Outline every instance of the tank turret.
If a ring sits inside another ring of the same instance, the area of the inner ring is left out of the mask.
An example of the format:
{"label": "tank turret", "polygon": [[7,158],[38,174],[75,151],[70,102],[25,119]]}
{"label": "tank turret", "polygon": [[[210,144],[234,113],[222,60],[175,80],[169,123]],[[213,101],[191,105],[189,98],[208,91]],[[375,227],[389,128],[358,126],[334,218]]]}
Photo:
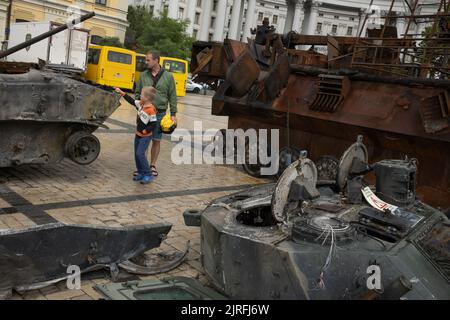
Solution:
{"label": "tank turret", "polygon": [[[85,83],[78,75],[58,72],[42,64],[37,64],[14,62],[0,62],[0,167],[7,167],[25,164],[41,164],[56,163],[67,157],[79,164],[84,165],[90,164],[98,157],[100,150],[100,141],[92,134],[98,127],[104,127],[103,123],[120,105],[118,95],[102,88]],[[82,22],[94,16],[92,12],[57,28],[0,53],[0,59],[23,49],[66,29],[78,22]]]}

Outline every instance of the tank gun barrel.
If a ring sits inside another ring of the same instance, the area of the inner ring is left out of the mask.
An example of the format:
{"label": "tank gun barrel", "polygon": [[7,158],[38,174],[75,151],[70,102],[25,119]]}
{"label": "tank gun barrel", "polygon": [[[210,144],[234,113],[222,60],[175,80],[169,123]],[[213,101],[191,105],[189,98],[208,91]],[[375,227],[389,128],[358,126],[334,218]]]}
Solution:
{"label": "tank gun barrel", "polygon": [[36,37],[31,39],[0,53],[0,59],[5,57],[16,52],[34,44],[51,36],[68,29],[70,25],[75,25],[79,23],[83,22],[95,16],[95,12],[91,12],[87,14],[80,17],[79,22],[75,19],[61,26],[49,31],[42,34]]}

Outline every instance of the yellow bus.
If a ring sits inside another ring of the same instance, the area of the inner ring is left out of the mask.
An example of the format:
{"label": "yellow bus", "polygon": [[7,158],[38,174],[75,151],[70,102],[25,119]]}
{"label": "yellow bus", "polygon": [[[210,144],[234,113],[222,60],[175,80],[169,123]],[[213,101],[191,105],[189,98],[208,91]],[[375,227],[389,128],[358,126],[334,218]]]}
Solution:
{"label": "yellow bus", "polygon": [[112,87],[119,87],[119,88],[132,90],[134,85],[136,66],[136,55],[133,51],[121,48],[106,46],[90,45],[89,48],[87,70],[85,74],[85,79],[90,82]]}
{"label": "yellow bus", "polygon": [[[188,75],[188,61],[180,59],[170,57],[166,57],[162,56],[160,60],[161,66],[166,70],[172,73],[175,81],[176,85],[177,96],[181,97],[186,95],[186,86]],[[146,60],[146,56],[143,54],[136,54],[136,68],[135,83],[139,80],[141,72],[147,69]]]}

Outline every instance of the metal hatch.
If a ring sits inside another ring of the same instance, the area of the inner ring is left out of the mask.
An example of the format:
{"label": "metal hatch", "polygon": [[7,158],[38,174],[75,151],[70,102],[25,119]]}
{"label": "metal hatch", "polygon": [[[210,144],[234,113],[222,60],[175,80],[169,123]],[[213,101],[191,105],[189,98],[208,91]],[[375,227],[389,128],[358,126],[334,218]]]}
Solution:
{"label": "metal hatch", "polygon": [[94,288],[102,294],[106,300],[227,300],[226,297],[209,288],[205,287],[195,280],[190,278],[182,277],[173,277],[160,280],[129,281],[124,283],[115,283],[95,286]]}

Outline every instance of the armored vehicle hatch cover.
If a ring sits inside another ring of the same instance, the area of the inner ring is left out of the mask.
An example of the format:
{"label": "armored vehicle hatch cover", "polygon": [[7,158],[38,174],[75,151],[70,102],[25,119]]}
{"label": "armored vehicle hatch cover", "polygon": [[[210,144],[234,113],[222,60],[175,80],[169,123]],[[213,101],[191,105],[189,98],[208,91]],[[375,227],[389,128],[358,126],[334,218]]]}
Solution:
{"label": "armored vehicle hatch cover", "polygon": [[226,297],[209,288],[203,286],[196,280],[184,277],[174,277],[160,280],[129,281],[124,283],[107,284],[103,285],[98,285],[94,288],[101,293],[107,300],[226,300]]}

